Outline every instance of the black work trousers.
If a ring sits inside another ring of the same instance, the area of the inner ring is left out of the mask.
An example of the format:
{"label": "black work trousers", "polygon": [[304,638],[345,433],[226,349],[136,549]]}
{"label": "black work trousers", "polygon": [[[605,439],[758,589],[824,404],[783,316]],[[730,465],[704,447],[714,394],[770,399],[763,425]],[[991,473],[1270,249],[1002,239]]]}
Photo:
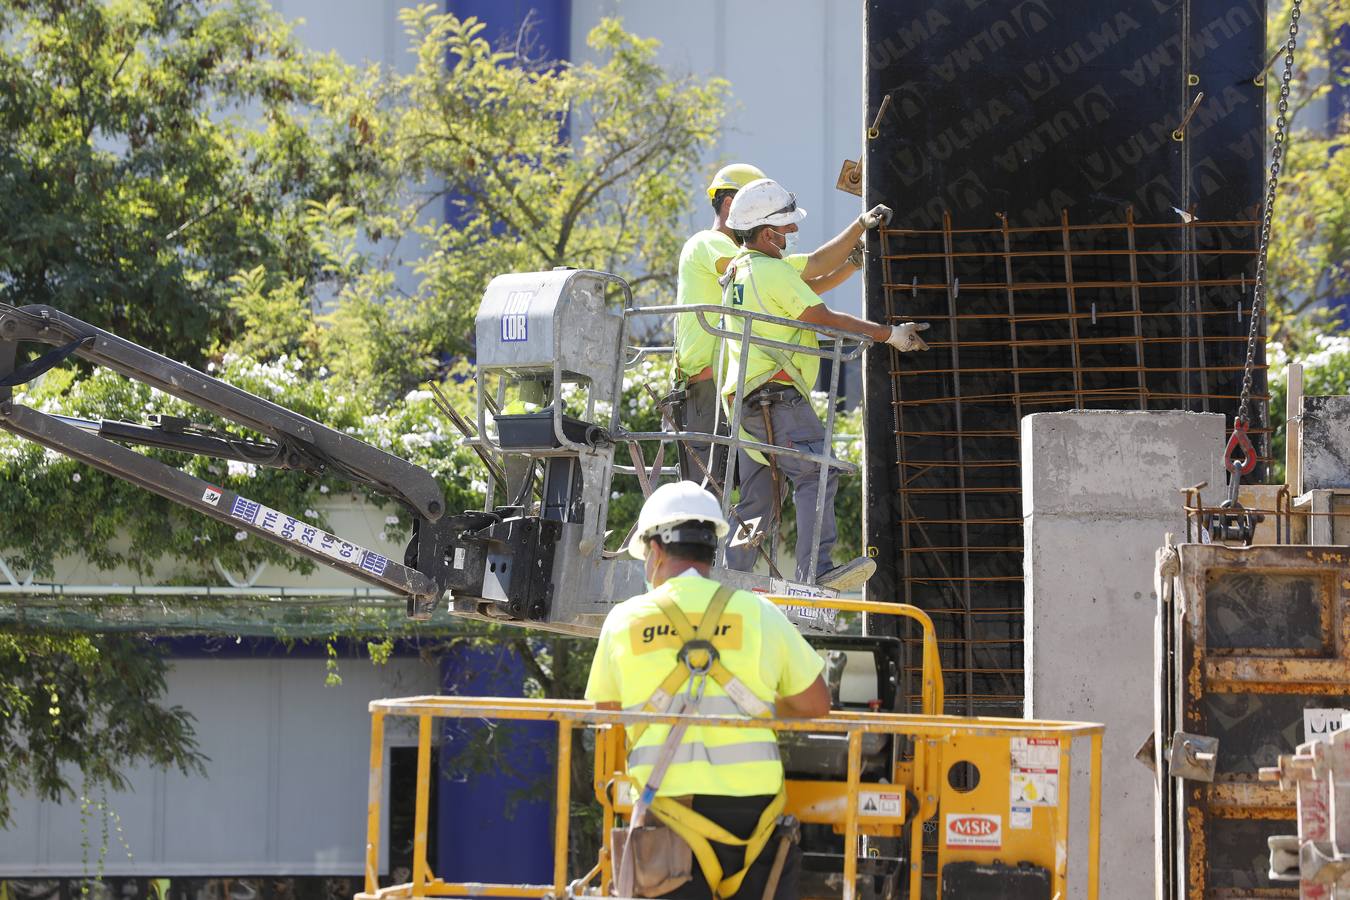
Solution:
{"label": "black work trousers", "polygon": [[[717,422],[720,399],[717,378],[712,378],[685,385],[685,402],[676,408],[675,423],[681,431],[728,435],[729,431],[725,415]],[[696,441],[678,443],[681,478],[703,485],[709,473],[719,485],[725,479],[728,450],[727,445]],[[696,454],[701,462],[701,466],[692,459]]]}
{"label": "black work trousers", "polygon": [[[695,795],[692,799],[692,809],[738,837],[748,838],[753,832],[764,810],[775,799],[772,795],[737,797]],[[753,864],[732,900],[761,900],[778,848],[778,838],[773,835]],[[773,900],[797,900],[801,861],[800,846],[792,844]],[[711,900],[711,891],[695,860],[695,872],[692,881],[660,897],[672,900]],[[713,849],[723,869],[723,878],[740,870],[744,859],[744,848],[712,842]]]}

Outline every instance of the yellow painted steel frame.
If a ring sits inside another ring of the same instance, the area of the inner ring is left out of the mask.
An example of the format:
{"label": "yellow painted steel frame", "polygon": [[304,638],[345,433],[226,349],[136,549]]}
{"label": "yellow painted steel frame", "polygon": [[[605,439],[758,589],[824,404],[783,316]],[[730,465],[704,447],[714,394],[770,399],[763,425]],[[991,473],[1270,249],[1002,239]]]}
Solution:
{"label": "yellow painted steel frame", "polygon": [[[960,860],[1029,859],[1052,871],[1052,895],[1067,896],[1068,842],[1068,761],[1073,738],[1091,739],[1087,877],[1088,900],[1097,900],[1100,851],[1101,761],[1103,725],[1087,723],[940,716],[942,689],[932,625],[920,610],[898,605],[829,600],[818,605],[902,615],[917,620],[924,629],[924,715],[835,711],[822,719],[755,720],[731,716],[683,716],[599,710],[586,701],[428,696],[373,701],[364,891],[355,900],[396,900],[426,897],[526,897],[607,896],[613,875],[608,836],[622,807],[613,801],[615,785],[628,781],[623,726],[641,723],[671,725],[682,721],[722,727],[843,734],[847,737],[847,776],[843,786],[842,822],[845,844],[842,898],[853,900],[856,891],[858,838],[861,833],[893,833],[860,822],[863,735],[877,734],[911,738],[914,758],[894,768],[898,779],[883,788],[914,793],[918,809],[901,811],[910,823],[909,897],[918,898],[923,874],[923,827],[940,809],[952,815],[977,817],[994,809],[1008,809],[1009,746],[1012,740],[1056,742],[1063,779],[1057,804],[1036,809],[1020,837],[1007,830],[1008,842],[993,850],[940,841],[938,865]],[[553,721],[558,723],[553,884],[450,883],[433,876],[426,861],[433,719],[457,718]],[[419,719],[412,881],[382,888],[378,884],[383,789],[384,722],[388,714]],[[605,843],[595,868],[570,884],[567,871],[573,729],[579,726],[596,728],[594,789],[602,807]],[[947,771],[958,762],[975,762],[984,774],[975,788],[967,791],[950,783]],[[772,598],[785,606],[815,606],[818,602],[794,598]]]}

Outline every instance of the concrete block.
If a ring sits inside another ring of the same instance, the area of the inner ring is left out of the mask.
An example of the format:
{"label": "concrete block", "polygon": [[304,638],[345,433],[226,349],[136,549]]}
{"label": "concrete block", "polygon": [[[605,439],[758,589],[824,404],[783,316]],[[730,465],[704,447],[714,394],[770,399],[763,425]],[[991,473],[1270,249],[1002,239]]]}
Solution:
{"label": "concrete block", "polygon": [[[1163,492],[1180,490],[1207,479],[1206,499],[1217,505],[1226,483],[1222,469],[1207,463],[1218,460],[1224,440],[1222,415],[1181,411],[1083,411],[1032,414],[1022,419],[1022,467],[1024,516],[1040,512],[1075,512],[1088,498],[1096,511],[1157,517],[1168,511],[1158,505]],[[1181,493],[1172,493],[1175,510],[1182,507]],[[1220,443],[1218,451],[1213,450],[1216,428]]]}
{"label": "concrete block", "polygon": [[[1026,595],[1025,611],[1026,709],[1028,717],[1096,721],[1107,725],[1103,747],[1102,898],[1133,898],[1153,895],[1155,788],[1153,775],[1132,757],[1152,729],[1154,705],[1154,626],[1156,610],[1152,587],[1153,554],[1168,532],[1184,535],[1185,519],[1180,489],[1207,480],[1206,496],[1217,503],[1225,481],[1220,457],[1226,437],[1223,415],[1172,411],[1147,412],[1079,411],[1030,415],[1021,421]],[[1086,741],[1076,747],[1070,804],[1072,835],[1086,836],[1088,765]],[[1083,851],[1071,849],[1070,884],[1084,885]]]}
{"label": "concrete block", "polygon": [[1303,401],[1302,436],[1301,445],[1302,486],[1304,491],[1338,488],[1350,488],[1350,396],[1304,396]]}

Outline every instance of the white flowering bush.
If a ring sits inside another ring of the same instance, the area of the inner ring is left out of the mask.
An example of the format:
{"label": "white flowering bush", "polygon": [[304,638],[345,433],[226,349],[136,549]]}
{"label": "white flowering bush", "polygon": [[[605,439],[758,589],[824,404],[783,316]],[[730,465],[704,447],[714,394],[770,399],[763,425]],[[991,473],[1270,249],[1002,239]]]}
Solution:
{"label": "white flowering bush", "polygon": [[[657,397],[663,397],[671,391],[673,363],[670,355],[652,355],[646,357],[624,372],[620,397],[619,422],[621,427],[631,432],[662,430],[660,410],[647,389],[648,384]],[[619,548],[636,518],[644,499],[636,476],[617,475],[612,479],[607,529],[611,532],[607,544],[610,550]],[[615,446],[615,465],[632,465],[629,450],[625,446]],[[675,445],[667,445],[663,460],[663,466],[675,467],[679,464]],[[656,461],[658,444],[651,442],[643,446],[644,459],[649,467]],[[607,424],[607,417],[598,408],[597,417],[602,425]]]}

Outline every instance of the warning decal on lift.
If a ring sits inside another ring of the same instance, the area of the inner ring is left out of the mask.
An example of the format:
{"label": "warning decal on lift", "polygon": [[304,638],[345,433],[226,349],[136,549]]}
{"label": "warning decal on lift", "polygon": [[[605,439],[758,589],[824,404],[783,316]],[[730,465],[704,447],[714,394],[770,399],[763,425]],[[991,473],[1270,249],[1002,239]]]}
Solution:
{"label": "warning decal on lift", "polygon": [[859,818],[876,817],[901,818],[903,814],[903,799],[901,793],[862,791],[859,796]]}
{"label": "warning decal on lift", "polygon": [[[803,624],[826,631],[834,629],[839,610],[825,608],[819,609],[811,607],[786,605],[779,607],[784,615],[799,625]],[[768,589],[754,588],[755,593],[815,599],[833,598],[834,592],[813,585],[772,578]]]}
{"label": "warning decal on lift", "polygon": [[1043,806],[1053,807],[1058,805],[1060,750],[1059,741],[1054,738],[1011,738],[1010,803],[1012,807]]}
{"label": "warning decal on lift", "polygon": [[500,339],[504,342],[528,342],[528,317],[530,302],[537,291],[531,290],[526,291],[514,291],[509,294],[504,304],[500,319]]}
{"label": "warning decal on lift", "polygon": [[335,560],[354,564],[375,575],[382,575],[390,562],[386,557],[336,537],[316,527],[241,496],[236,496],[230,514],[235,518],[278,536],[316,551]]}
{"label": "warning decal on lift", "polygon": [[1002,816],[970,813],[948,813],[946,817],[946,848],[957,848],[1002,849]]}

